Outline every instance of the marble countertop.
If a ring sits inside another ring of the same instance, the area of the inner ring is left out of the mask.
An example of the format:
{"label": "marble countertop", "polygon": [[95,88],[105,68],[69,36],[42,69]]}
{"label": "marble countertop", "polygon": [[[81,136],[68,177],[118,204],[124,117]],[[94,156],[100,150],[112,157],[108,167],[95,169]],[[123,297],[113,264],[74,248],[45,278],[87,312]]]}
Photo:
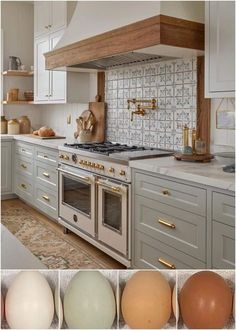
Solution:
{"label": "marble countertop", "polygon": [[74,139],[43,139],[35,138],[31,136],[22,134],[18,135],[13,135],[1,134],[1,140],[4,141],[16,140],[19,141],[26,142],[54,149],[58,149],[59,146],[63,146],[65,142],[70,143],[74,143]]}
{"label": "marble countertop", "polygon": [[176,161],[172,155],[171,157],[155,158],[143,160],[136,160],[130,162],[130,166],[133,168],[164,175],[174,178],[181,179],[201,184],[231,191],[235,191],[235,173],[227,173],[223,172],[222,168],[223,166],[219,164],[219,162],[215,160],[209,163],[199,163]]}

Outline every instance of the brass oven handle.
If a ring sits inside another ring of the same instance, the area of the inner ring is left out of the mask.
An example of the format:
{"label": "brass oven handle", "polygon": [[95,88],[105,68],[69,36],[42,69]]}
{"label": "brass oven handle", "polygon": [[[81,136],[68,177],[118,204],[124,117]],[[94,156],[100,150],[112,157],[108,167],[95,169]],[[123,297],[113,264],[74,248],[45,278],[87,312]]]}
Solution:
{"label": "brass oven handle", "polygon": [[120,192],[121,190],[119,187],[111,186],[105,183],[104,183],[97,181],[97,184],[108,188],[112,189],[112,191],[116,192]]}
{"label": "brass oven handle", "polygon": [[21,166],[22,168],[27,169],[27,166],[25,164],[21,164]]}
{"label": "brass oven handle", "polygon": [[22,183],[21,186],[22,188],[27,189],[27,186],[26,185]]}
{"label": "brass oven handle", "polygon": [[43,175],[48,178],[51,176],[46,172],[43,172]]}
{"label": "brass oven handle", "polygon": [[164,190],[163,189],[162,194],[166,196],[170,196],[171,194],[168,190]]}
{"label": "brass oven handle", "polygon": [[90,177],[87,177],[80,175],[79,174],[67,171],[60,168],[58,168],[59,173],[60,172],[74,176],[76,179],[76,177],[84,180],[89,182],[90,181]]}
{"label": "brass oven handle", "polygon": [[47,201],[50,201],[50,198],[48,196],[44,195],[43,194],[42,198]]}
{"label": "brass oven handle", "polygon": [[162,219],[158,219],[158,221],[159,223],[168,227],[172,229],[175,229],[176,228],[175,224],[171,223],[168,222]]}
{"label": "brass oven handle", "polygon": [[158,261],[165,266],[171,269],[176,269],[175,265],[170,263],[170,262],[167,261],[162,258],[159,258]]}

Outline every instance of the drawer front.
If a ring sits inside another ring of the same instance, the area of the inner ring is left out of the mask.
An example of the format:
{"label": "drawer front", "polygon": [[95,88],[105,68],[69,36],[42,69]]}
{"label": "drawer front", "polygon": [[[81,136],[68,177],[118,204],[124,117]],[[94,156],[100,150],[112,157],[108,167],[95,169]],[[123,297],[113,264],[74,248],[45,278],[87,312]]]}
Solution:
{"label": "drawer front", "polygon": [[42,162],[36,161],[35,164],[35,176],[37,184],[41,184],[46,186],[46,187],[50,189],[57,190],[58,182],[58,174],[56,168],[56,167],[46,165],[46,164]]}
{"label": "drawer front", "polygon": [[33,189],[32,180],[31,180],[25,176],[17,174],[15,178],[15,192],[18,196],[27,201],[32,203],[33,199]]}
{"label": "drawer front", "polygon": [[32,159],[30,159],[27,157],[20,155],[17,154],[15,157],[15,170],[20,174],[25,175],[29,177],[32,177],[33,175],[33,164]]}
{"label": "drawer front", "polygon": [[25,157],[27,157],[31,159],[33,159],[34,153],[34,146],[26,143],[22,143],[22,142],[17,141],[15,142],[16,154],[17,154],[21,155]]}
{"label": "drawer front", "polygon": [[232,196],[227,195],[219,193],[213,192],[212,197],[213,198],[212,209],[213,219],[220,222],[233,226],[235,226],[235,198]]}
{"label": "drawer front", "polygon": [[153,176],[140,173],[136,171],[135,178],[135,194],[143,196],[180,209],[186,210],[186,211],[204,216],[206,215],[206,190],[201,188],[175,182],[170,180],[162,179]]}
{"label": "drawer front", "polygon": [[134,237],[135,243],[134,254],[132,262],[134,263],[133,267],[142,269],[145,268],[171,269],[171,264],[177,269],[202,269],[206,268],[206,264],[185,254],[169,246],[142,233],[135,231]]}
{"label": "drawer front", "polygon": [[55,151],[51,149],[39,147],[36,147],[36,160],[43,162],[49,165],[56,166],[57,166],[58,162],[58,151]]}
{"label": "drawer front", "polygon": [[213,268],[228,269],[235,269],[235,228],[224,224],[213,221],[212,227],[213,237],[213,243],[212,260]]}
{"label": "drawer front", "polygon": [[135,226],[137,230],[163,242],[195,258],[205,261],[206,255],[206,218],[193,214],[159,202],[151,200],[141,196],[135,195],[135,208],[134,212]]}
{"label": "drawer front", "polygon": [[44,213],[56,219],[57,219],[58,213],[58,198],[57,193],[46,188],[42,185],[37,184],[35,187],[35,198],[36,206]]}

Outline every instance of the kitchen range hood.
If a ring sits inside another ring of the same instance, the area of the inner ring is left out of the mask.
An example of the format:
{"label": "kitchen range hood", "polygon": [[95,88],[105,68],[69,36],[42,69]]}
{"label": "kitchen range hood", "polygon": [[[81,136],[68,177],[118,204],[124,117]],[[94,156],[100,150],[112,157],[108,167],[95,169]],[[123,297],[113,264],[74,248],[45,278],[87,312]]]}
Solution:
{"label": "kitchen range hood", "polygon": [[[195,55],[202,55],[204,52],[204,24],[202,23],[204,14],[202,1],[169,1],[165,2],[161,1],[124,1],[78,1],[76,8],[70,23],[65,33],[55,48],[51,51],[45,54],[46,64],[46,69],[55,70],[84,71],[103,71],[108,68],[131,64],[166,60],[172,58]],[[166,15],[167,14],[172,14],[178,17]],[[153,16],[153,13],[158,13],[158,15]]]}

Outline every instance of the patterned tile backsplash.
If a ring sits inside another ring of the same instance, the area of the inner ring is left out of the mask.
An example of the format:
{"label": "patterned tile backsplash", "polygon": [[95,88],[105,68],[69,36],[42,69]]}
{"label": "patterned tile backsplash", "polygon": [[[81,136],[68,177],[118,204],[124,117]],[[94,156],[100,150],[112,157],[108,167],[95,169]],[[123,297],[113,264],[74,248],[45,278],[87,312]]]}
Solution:
{"label": "patterned tile backsplash", "polygon": [[[196,57],[183,59],[171,60],[155,63],[127,66],[116,69],[111,69],[106,72],[106,102],[108,103],[107,122],[107,140],[130,144],[178,150],[182,145],[182,128],[186,124],[191,128],[196,127],[196,100],[197,82]],[[145,116],[134,115],[133,121],[131,121],[131,111],[135,110],[132,104],[130,110],[127,109],[127,98],[148,99],[156,98],[158,106],[156,110],[148,110]]]}

